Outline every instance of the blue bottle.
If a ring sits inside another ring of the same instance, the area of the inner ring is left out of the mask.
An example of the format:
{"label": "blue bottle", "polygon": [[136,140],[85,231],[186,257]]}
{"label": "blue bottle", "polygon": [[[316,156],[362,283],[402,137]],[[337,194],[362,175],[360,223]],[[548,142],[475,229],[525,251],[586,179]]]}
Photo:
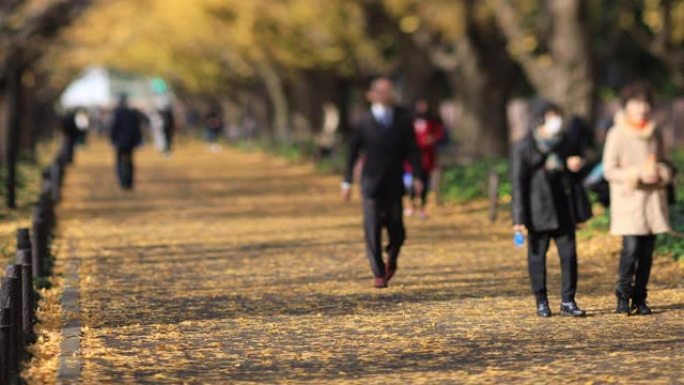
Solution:
{"label": "blue bottle", "polygon": [[524,246],[525,244],[525,235],[520,231],[516,231],[514,235],[514,243],[517,248],[520,248]]}
{"label": "blue bottle", "polygon": [[410,190],[412,188],[413,182],[413,176],[411,173],[407,172],[406,171],[403,175],[403,179],[404,187],[408,190]]}

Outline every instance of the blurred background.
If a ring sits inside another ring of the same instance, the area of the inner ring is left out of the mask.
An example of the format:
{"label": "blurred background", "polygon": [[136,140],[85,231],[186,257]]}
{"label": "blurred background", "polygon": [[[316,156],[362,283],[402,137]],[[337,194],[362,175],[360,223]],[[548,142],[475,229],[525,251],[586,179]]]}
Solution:
{"label": "blurred background", "polygon": [[38,143],[61,129],[60,116],[77,116],[77,126],[85,133],[102,134],[119,93],[129,93],[132,104],[147,114],[151,127],[170,110],[176,134],[203,137],[210,126],[218,140],[264,146],[291,157],[306,156],[333,170],[338,169],[351,123],[366,107],[365,90],[371,78],[385,73],[397,81],[400,102],[409,106],[419,99],[427,99],[449,132],[441,147],[442,193],[463,199],[482,193],[482,183],[466,183],[469,176],[478,181],[492,166],[505,175],[509,144],[527,131],[530,102],[541,97],[559,104],[567,115],[579,119],[598,157],[603,136],[617,107],[616,94],[623,84],[636,79],[649,80],[658,90],[657,115],[671,147],[684,145],[684,0],[324,0],[3,0],[0,8],[0,164],[5,176],[17,160],[35,160]]}

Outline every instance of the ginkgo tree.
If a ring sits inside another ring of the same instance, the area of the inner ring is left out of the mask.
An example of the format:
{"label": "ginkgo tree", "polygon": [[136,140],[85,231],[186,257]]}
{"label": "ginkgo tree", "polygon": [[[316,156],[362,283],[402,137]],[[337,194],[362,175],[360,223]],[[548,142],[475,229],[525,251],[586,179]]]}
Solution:
{"label": "ginkgo tree", "polygon": [[[223,90],[258,83],[264,85],[272,105],[276,138],[288,140],[290,124],[288,99],[286,90],[288,78],[297,71],[318,70],[332,71],[342,76],[352,76],[365,69],[383,67],[383,58],[363,32],[364,15],[358,2],[338,0],[324,2],[305,0],[269,1],[264,0],[240,1],[199,0],[191,2],[179,0],[116,0],[98,3],[90,9],[85,18],[65,35],[62,46],[51,57],[51,62],[70,70],[62,72],[62,78],[55,81],[64,83],[78,69],[95,62],[120,69],[165,76],[184,89],[194,93],[219,93]],[[348,28],[351,24],[362,28]]]}
{"label": "ginkgo tree", "polygon": [[[16,208],[15,190],[16,186],[16,164],[20,148],[28,147],[33,154],[38,128],[42,125],[39,118],[48,115],[47,108],[53,95],[43,93],[36,80],[43,74],[34,70],[34,65],[42,56],[47,46],[60,30],[74,20],[90,4],[90,0],[4,0],[0,6],[0,165],[5,165],[6,203],[7,208]],[[28,127],[32,118],[34,127]]]}
{"label": "ginkgo tree", "polygon": [[506,42],[496,25],[493,11],[487,2],[438,0],[434,1],[404,0],[384,0],[385,7],[403,32],[411,36],[418,50],[415,54],[429,58],[431,65],[445,72],[453,93],[462,108],[460,116],[458,138],[470,144],[467,148],[472,156],[499,156],[507,154],[508,142],[508,133],[506,107],[517,79],[515,65],[506,50]]}

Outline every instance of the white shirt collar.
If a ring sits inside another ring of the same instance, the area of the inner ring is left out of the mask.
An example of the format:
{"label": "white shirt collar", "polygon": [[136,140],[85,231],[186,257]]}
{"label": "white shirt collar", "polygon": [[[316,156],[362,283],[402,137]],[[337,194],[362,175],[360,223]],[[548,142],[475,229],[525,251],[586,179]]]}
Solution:
{"label": "white shirt collar", "polygon": [[387,115],[387,114],[391,113],[391,108],[382,104],[376,103],[375,103],[371,105],[371,111],[374,117],[377,121],[383,121]]}

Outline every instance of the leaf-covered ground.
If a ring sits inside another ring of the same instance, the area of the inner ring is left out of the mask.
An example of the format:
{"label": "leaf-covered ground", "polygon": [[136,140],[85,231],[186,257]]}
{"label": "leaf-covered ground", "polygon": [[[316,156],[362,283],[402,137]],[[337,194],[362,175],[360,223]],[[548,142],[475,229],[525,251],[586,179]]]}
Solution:
{"label": "leaf-covered ground", "polygon": [[[362,238],[359,199],[347,207],[339,201],[339,178],[318,174],[308,165],[295,166],[262,154],[227,150],[218,154],[206,152],[200,143],[182,143],[170,159],[146,149],[138,154],[138,184],[135,192],[120,192],[115,183],[110,149],[97,142],[78,155],[77,166],[71,170],[61,211],[62,234],[81,260],[81,289],[83,380],[86,384],[146,383],[151,384],[287,384],[626,383],[663,384],[684,383],[684,282],[681,265],[661,257],[654,267],[650,301],[656,313],[650,317],[622,317],[614,314],[613,288],[619,240],[600,234],[581,241],[579,303],[591,313],[587,319],[536,318],[529,289],[524,252],[513,248],[507,220],[491,226],[481,205],[475,204],[438,208],[429,221],[408,220],[409,240],[403,252],[399,272],[387,291],[372,289]],[[551,293],[559,292],[558,258],[552,253],[549,263]],[[553,295],[553,310],[557,310],[559,298]]]}

